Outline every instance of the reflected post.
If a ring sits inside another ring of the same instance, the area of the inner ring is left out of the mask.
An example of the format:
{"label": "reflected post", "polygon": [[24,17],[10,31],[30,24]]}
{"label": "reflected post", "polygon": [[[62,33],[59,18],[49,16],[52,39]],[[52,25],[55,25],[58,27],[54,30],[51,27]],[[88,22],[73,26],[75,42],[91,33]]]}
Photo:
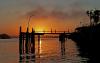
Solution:
{"label": "reflected post", "polygon": [[61,53],[63,59],[65,55],[65,35],[66,37],[65,32],[59,35],[59,40],[61,43]]}

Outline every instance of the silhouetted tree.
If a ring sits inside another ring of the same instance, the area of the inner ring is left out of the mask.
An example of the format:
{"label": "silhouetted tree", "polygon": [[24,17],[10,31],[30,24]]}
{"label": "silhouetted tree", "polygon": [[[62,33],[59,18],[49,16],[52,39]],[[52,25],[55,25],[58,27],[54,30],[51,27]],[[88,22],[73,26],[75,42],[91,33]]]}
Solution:
{"label": "silhouetted tree", "polygon": [[91,11],[87,11],[87,14],[90,18],[90,25],[98,24],[100,16],[100,10],[89,10]]}

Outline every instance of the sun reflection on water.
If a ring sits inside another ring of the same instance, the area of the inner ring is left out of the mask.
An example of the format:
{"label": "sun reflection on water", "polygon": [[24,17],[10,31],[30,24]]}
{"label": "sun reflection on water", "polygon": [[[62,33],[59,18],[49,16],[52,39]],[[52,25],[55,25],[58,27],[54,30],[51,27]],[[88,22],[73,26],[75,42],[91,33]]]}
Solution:
{"label": "sun reflection on water", "polygon": [[42,52],[42,40],[40,38],[40,46],[39,44],[40,48],[40,55]]}

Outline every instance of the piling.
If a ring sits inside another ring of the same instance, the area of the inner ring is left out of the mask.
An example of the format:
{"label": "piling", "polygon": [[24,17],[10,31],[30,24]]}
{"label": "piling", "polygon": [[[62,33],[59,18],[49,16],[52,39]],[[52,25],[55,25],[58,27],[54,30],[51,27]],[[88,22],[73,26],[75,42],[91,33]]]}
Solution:
{"label": "piling", "polygon": [[22,60],[22,55],[21,57],[23,49],[22,42],[22,36],[21,29],[21,25],[20,28],[19,35],[20,33],[19,38],[19,48],[20,60]]}
{"label": "piling", "polygon": [[[40,41],[41,35],[48,34],[59,34],[59,41],[61,41],[61,48],[62,52],[61,50],[63,56],[65,53],[64,54],[65,50],[65,43],[66,33],[65,32],[61,33],[59,32],[57,33],[56,29],[54,33],[51,28],[51,31],[46,33],[44,30],[44,33],[35,33],[35,32],[32,27],[32,31],[30,34],[29,29],[28,27],[26,32],[22,32],[21,27],[20,25],[19,36],[19,48],[20,60],[25,60],[34,59],[35,57],[35,35],[39,36],[38,37],[38,53],[40,58]],[[31,54],[32,54],[32,55],[31,56]],[[25,56],[24,57],[24,55],[25,55]]]}
{"label": "piling", "polygon": [[35,32],[32,27],[31,38],[31,53],[34,54],[32,57],[35,58],[35,34],[34,34]]}
{"label": "piling", "polygon": [[29,59],[29,42],[28,44],[29,40],[29,34],[28,27],[26,33],[26,38],[25,49],[26,55],[26,59]]}
{"label": "piling", "polygon": [[64,42],[66,37],[64,36],[66,36],[65,33],[63,33],[59,35],[59,41],[60,41]]}

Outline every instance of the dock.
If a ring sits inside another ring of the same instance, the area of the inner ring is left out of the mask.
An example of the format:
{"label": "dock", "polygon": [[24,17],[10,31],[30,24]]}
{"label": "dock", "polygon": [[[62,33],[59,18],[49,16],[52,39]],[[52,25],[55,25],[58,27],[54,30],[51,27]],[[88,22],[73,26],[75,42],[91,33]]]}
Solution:
{"label": "dock", "polygon": [[[24,59],[23,58],[22,55],[27,55],[25,56],[27,59],[31,58],[35,58],[35,36],[39,37],[38,38],[38,40],[39,42],[41,37],[39,36],[48,35],[58,35],[59,36],[58,39],[59,37],[59,41],[64,42],[65,42],[66,38],[68,38],[68,37],[71,33],[70,32],[62,31],[49,31],[39,32],[35,32],[37,31],[33,30],[33,27],[31,32],[30,33],[28,27],[26,31],[27,32],[22,32],[22,28],[20,26],[19,33],[19,48],[20,60]],[[38,44],[39,46],[39,43]],[[31,54],[32,54],[32,55],[31,56]]]}

